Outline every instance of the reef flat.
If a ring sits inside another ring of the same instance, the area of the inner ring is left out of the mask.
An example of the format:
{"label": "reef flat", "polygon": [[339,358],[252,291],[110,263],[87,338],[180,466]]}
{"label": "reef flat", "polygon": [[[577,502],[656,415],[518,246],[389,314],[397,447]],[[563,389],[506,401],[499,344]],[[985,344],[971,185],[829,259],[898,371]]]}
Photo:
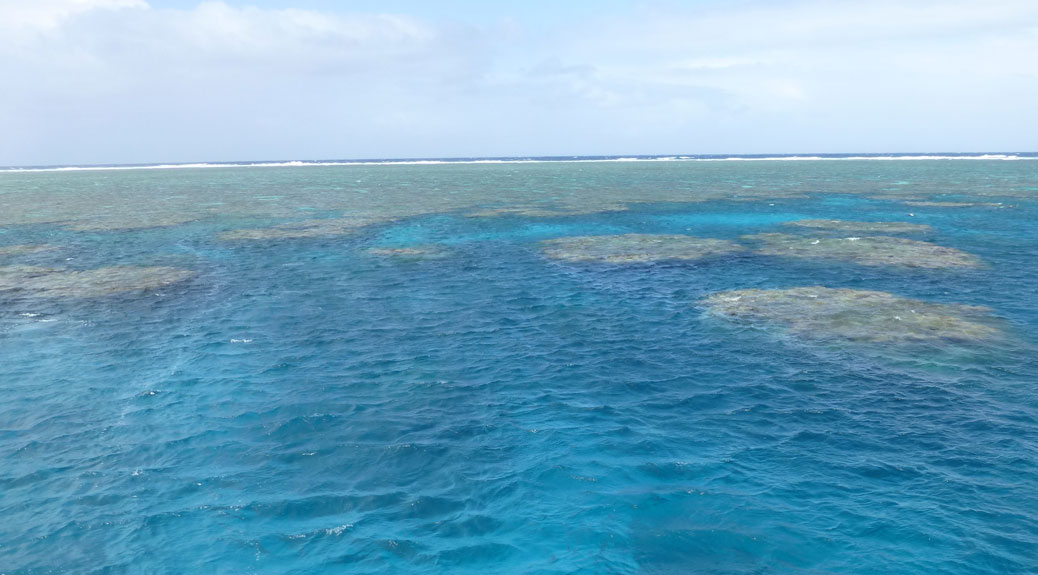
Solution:
{"label": "reef flat", "polygon": [[811,229],[849,233],[909,234],[914,233],[925,233],[934,231],[931,226],[923,224],[916,224],[905,222],[874,222],[839,220],[811,219],[786,222],[787,225]]}
{"label": "reef flat", "polygon": [[552,218],[627,211],[628,207],[622,204],[610,204],[600,205],[592,204],[584,206],[542,206],[532,205],[499,207],[474,210],[466,213],[466,217],[479,218],[502,217]]}
{"label": "reef flat", "polygon": [[439,246],[411,246],[407,247],[393,247],[371,248],[367,250],[367,253],[373,256],[406,260],[439,259],[447,256],[447,251],[443,248]]}
{"label": "reef flat", "polygon": [[131,216],[115,217],[100,216],[71,222],[59,222],[63,228],[75,231],[88,232],[113,232],[172,227],[190,223],[201,219],[202,214],[191,215],[187,214],[163,213],[144,213]]}
{"label": "reef flat", "polygon": [[32,266],[2,266],[0,270],[0,294],[5,292],[28,296],[91,298],[126,292],[155,289],[186,280],[194,275],[193,271],[163,266],[113,266],[84,270],[74,270]]}
{"label": "reef flat", "polygon": [[0,257],[9,256],[15,256],[26,255],[56,249],[56,246],[31,244],[23,244],[17,245],[0,246]]}
{"label": "reef flat", "polygon": [[861,342],[902,342],[983,341],[999,336],[1002,332],[991,324],[989,308],[979,306],[931,303],[897,296],[887,292],[849,289],[838,289],[814,286],[787,289],[765,290],[759,289],[737,290],[713,294],[702,302],[710,312],[731,321],[753,325],[779,324],[800,337],[818,340],[838,339]]}
{"label": "reef flat", "polygon": [[746,249],[732,241],[680,235],[652,234],[625,234],[621,235],[586,236],[567,237],[541,241],[542,252],[549,258],[571,262],[639,263],[658,262],[671,260],[692,261],[734,254]]}
{"label": "reef flat", "polygon": [[917,200],[902,201],[906,205],[920,207],[943,207],[952,208],[975,207],[1004,208],[1009,206],[999,202],[971,202],[949,201]]}
{"label": "reef flat", "polygon": [[915,268],[976,268],[982,266],[982,262],[978,257],[959,250],[921,241],[883,236],[833,238],[827,237],[808,237],[779,233],[766,233],[744,236],[744,240],[758,244],[756,253],[767,256],[840,260],[868,266],[895,266]]}
{"label": "reef flat", "polygon": [[258,241],[340,236],[353,234],[368,226],[391,221],[391,218],[375,217],[343,217],[341,218],[313,219],[287,223],[268,228],[249,228],[233,230],[220,234],[220,240],[253,240]]}

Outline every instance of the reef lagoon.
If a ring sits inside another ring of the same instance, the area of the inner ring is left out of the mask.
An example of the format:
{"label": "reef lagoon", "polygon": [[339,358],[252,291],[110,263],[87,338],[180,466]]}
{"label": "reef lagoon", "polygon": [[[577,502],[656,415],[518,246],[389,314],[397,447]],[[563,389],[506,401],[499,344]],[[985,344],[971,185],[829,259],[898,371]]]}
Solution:
{"label": "reef lagoon", "polygon": [[1024,574],[1038,568],[1038,160],[1016,156],[924,158],[644,158],[640,161],[349,162],[0,171],[0,574],[440,574],[745,574]]}

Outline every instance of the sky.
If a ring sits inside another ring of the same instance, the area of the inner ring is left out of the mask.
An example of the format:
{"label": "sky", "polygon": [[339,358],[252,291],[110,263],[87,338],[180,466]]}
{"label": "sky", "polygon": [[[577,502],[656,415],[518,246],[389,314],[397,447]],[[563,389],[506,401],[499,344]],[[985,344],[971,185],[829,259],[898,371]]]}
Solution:
{"label": "sky", "polygon": [[1031,0],[680,0],[656,1],[599,0],[496,2],[452,0],[252,0],[0,0],[0,165],[59,165],[217,161],[581,155],[1038,151],[1038,2]]}

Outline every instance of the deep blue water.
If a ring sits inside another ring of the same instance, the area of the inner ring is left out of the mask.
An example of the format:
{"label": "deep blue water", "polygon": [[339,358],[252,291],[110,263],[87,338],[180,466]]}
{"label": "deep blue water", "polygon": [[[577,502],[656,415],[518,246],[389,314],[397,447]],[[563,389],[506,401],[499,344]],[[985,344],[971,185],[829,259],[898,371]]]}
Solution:
{"label": "deep blue water", "polygon": [[[32,264],[87,269],[116,264],[170,265],[195,271],[193,279],[159,289],[91,298],[39,296],[14,289],[0,292],[0,573],[812,573],[993,574],[1038,572],[1038,202],[1038,163],[965,161],[828,162],[317,167],[0,174],[0,245],[50,244],[53,250],[0,258],[0,265]],[[906,236],[964,250],[985,260],[981,269],[938,271],[763,257],[750,252],[701,262],[629,265],[569,264],[545,259],[537,241],[572,235],[663,233],[727,239],[763,232],[798,233],[782,223],[809,217],[926,223],[935,231]],[[1008,336],[994,344],[911,347],[799,340],[772,326],[732,326],[706,314],[699,301],[716,291],[807,285],[879,290],[928,301],[989,306]],[[361,211],[399,216],[351,235],[250,241],[220,240],[223,231]],[[628,211],[468,218],[468,207],[565,201],[572,208],[603,198],[629,202]],[[368,248],[432,245],[444,250],[436,259],[378,257]],[[906,188],[931,200],[1004,204],[963,207],[914,207],[899,203]],[[124,227],[143,211],[150,218],[188,213],[192,221],[156,227]],[[71,224],[112,213],[120,225],[83,230]]]}

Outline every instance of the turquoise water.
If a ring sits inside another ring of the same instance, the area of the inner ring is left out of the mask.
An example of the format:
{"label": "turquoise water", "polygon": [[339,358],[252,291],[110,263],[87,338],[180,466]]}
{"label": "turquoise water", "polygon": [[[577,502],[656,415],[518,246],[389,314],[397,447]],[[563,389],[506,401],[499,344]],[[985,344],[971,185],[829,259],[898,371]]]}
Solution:
{"label": "turquoise water", "polygon": [[[0,246],[49,246],[0,256],[0,278],[16,265],[85,271],[110,266],[162,266],[191,271],[191,278],[150,289],[113,289],[109,295],[35,289],[32,277],[0,291],[0,573],[808,573],[997,574],[1038,572],[1038,201],[1038,161],[803,161],[799,162],[545,163],[484,165],[271,167],[66,172],[0,173]],[[565,236],[640,233],[726,239],[771,232],[810,234],[783,223],[808,218],[926,223],[933,231],[902,236],[976,254],[983,267],[939,270],[763,256],[751,250],[710,260],[621,265],[550,260],[537,242]],[[710,314],[701,301],[717,291],[812,286],[884,291],[925,301],[987,306],[1005,334],[994,341],[869,345],[823,337],[804,340],[770,323],[732,324]],[[340,234],[234,240],[221,233],[360,214],[376,222]],[[432,247],[435,257],[368,250]],[[971,202],[965,207],[910,205],[904,201]]]}

